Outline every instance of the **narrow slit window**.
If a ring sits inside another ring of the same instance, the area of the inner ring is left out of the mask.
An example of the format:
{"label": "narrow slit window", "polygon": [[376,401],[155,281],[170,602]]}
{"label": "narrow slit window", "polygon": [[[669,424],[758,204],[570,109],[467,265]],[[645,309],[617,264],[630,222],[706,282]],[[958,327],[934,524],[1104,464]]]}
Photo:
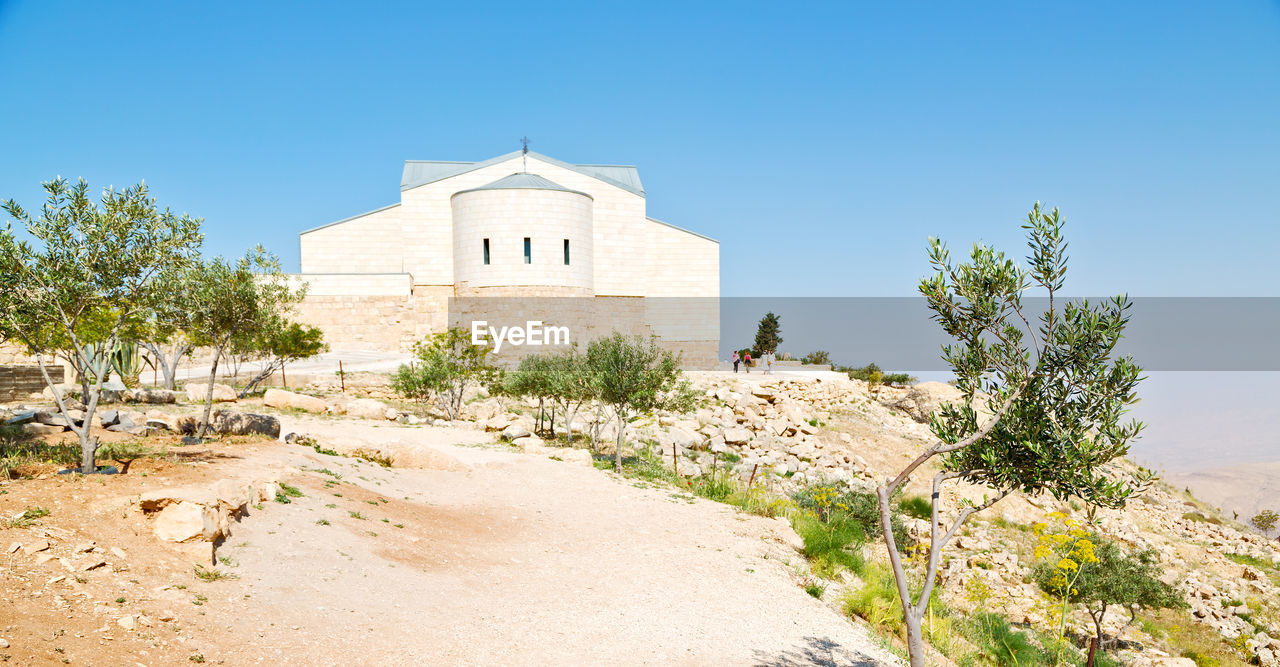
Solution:
{"label": "narrow slit window", "polygon": [[483,241],[483,262],[486,266],[490,264],[490,240],[486,237]]}
{"label": "narrow slit window", "polygon": [[570,239],[564,239],[564,264],[569,266],[570,262]]}
{"label": "narrow slit window", "polygon": [[524,263],[531,264],[531,237],[524,237]]}

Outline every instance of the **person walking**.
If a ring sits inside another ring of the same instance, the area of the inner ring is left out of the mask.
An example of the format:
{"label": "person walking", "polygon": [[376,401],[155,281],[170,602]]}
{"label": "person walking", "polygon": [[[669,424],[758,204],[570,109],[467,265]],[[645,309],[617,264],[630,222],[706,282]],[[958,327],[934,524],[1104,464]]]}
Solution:
{"label": "person walking", "polygon": [[744,354],[743,362],[745,366],[745,371],[748,375],[750,372],[750,368],[752,364],[752,358],[749,351]]}
{"label": "person walking", "polygon": [[739,373],[739,366],[741,362],[741,359],[738,351],[734,351],[731,360],[735,373]]}
{"label": "person walking", "polygon": [[765,374],[772,374],[772,369],[775,357],[776,356],[772,350],[765,353],[764,359],[766,366]]}

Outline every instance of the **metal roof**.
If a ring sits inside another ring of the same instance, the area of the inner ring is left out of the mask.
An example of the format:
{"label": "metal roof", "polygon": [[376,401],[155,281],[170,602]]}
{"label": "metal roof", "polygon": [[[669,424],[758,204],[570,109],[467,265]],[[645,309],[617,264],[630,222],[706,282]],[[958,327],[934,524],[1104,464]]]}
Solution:
{"label": "metal roof", "polygon": [[695,236],[715,243],[719,246],[719,241],[713,238],[704,235],[667,222],[650,217],[646,217],[646,220]]}
{"label": "metal roof", "polygon": [[[521,150],[478,162],[422,161],[406,160],[402,176],[401,191],[406,190],[442,180],[447,178],[509,160],[521,156]],[[531,151],[528,156],[550,164],[574,171],[597,179],[643,197],[645,193],[636,167],[627,165],[577,165],[568,163]]]}
{"label": "metal roof", "polygon": [[581,195],[593,199],[589,194],[573,190],[560,185],[540,176],[521,171],[508,176],[483,186],[458,192],[454,196],[468,192],[487,190],[522,189],[531,189],[561,191]]}

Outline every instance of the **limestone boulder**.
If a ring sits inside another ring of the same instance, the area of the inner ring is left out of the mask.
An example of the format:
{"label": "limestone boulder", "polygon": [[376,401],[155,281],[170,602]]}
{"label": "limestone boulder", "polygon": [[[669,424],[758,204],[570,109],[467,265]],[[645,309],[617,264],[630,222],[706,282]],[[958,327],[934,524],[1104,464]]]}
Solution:
{"label": "limestone boulder", "polygon": [[536,453],[545,446],[545,442],[539,437],[532,435],[526,435],[526,436],[512,439],[512,444],[519,447],[527,453]]}
{"label": "limestone boulder", "polygon": [[389,406],[382,402],[374,399],[357,399],[350,402],[346,405],[346,414],[352,417],[377,420],[385,420]]}
{"label": "limestone boulder", "polygon": [[[187,398],[190,402],[203,403],[206,399],[208,388],[208,383],[188,383],[185,387]],[[213,400],[215,403],[220,402],[233,402],[237,401],[237,396],[235,391],[230,386],[216,382],[213,386]]]}
{"label": "limestone boulder", "polygon": [[274,416],[251,413],[247,413],[219,410],[214,412],[211,418],[211,425],[215,433],[226,435],[250,435],[254,434],[263,435],[274,439],[279,438],[281,427],[279,420]]}
{"label": "limestone boulder", "polygon": [[66,426],[51,425],[35,422],[30,422],[21,425],[23,433],[35,436],[42,436],[53,435],[62,433],[66,430]]}
{"label": "limestone boulder", "polygon": [[522,425],[518,423],[512,423],[502,430],[501,437],[506,440],[513,441],[526,438],[531,436],[530,431]]}
{"label": "limestone boulder", "polygon": [[297,409],[314,413],[322,413],[326,411],[326,404],[324,400],[316,397],[274,388],[268,388],[263,397],[264,405],[280,409]]}
{"label": "limestone boulder", "polygon": [[105,410],[98,413],[98,422],[99,426],[106,428],[114,425],[120,422],[121,413],[117,410]]}
{"label": "limestone boulder", "polygon": [[172,404],[177,402],[177,393],[173,391],[162,389],[146,388],[148,389],[135,389],[126,391],[123,397],[126,402],[130,402],[150,404]]}
{"label": "limestone boulder", "polygon": [[684,449],[691,449],[699,447],[706,441],[701,435],[694,431],[678,426],[670,428],[668,432],[670,441],[679,448]]}
{"label": "limestone boulder", "polygon": [[39,424],[63,428],[69,428],[72,424],[71,420],[65,415],[59,412],[53,411],[42,410],[36,412],[34,416],[34,421]]}
{"label": "limestone boulder", "polygon": [[740,446],[745,445],[752,440],[752,432],[747,428],[740,426],[734,426],[724,430],[723,435],[724,440],[727,444]]}
{"label": "limestone boulder", "polygon": [[102,403],[114,403],[122,401],[128,389],[123,383],[116,379],[112,379],[104,383],[101,388],[99,401]]}
{"label": "limestone boulder", "polygon": [[186,500],[167,506],[156,514],[152,530],[159,539],[172,542],[185,542],[193,540],[205,540],[212,541],[218,537],[218,517],[215,509]]}
{"label": "limestone boulder", "polygon": [[889,407],[903,411],[915,421],[921,423],[928,423],[933,413],[945,403],[961,401],[962,397],[961,392],[954,386],[940,382],[924,382],[911,386],[898,396],[892,396],[885,394],[882,402]]}

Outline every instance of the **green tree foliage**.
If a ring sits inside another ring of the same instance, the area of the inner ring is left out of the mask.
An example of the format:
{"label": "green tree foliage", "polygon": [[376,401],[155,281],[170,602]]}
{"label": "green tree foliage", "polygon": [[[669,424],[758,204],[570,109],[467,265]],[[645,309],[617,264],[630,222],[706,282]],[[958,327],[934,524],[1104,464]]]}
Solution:
{"label": "green tree foliage", "polygon": [[292,289],[280,272],[278,259],[260,246],[233,262],[220,257],[195,265],[183,275],[181,289],[186,305],[178,326],[196,344],[209,347],[212,352],[203,416],[197,428],[197,438],[207,434],[219,361],[234,341],[250,340],[264,335],[279,326],[284,313],[303,298],[306,289]]}
{"label": "green tree foliage", "polygon": [[753,357],[759,357],[770,351],[776,351],[783,340],[781,336],[780,317],[770,311],[760,320],[753,345]]}
{"label": "green tree foliage", "polygon": [[[597,383],[585,356],[572,349],[549,355],[548,368],[551,374],[552,399],[555,406],[565,419],[565,426],[569,441],[573,441],[573,421],[581,407],[597,397]],[[554,423],[551,431],[554,438]]]}
{"label": "green tree foliage", "polygon": [[454,327],[444,332],[432,335],[414,345],[415,363],[401,365],[392,378],[392,388],[403,396],[425,402],[434,399],[449,419],[457,419],[462,407],[464,397],[469,389],[488,384],[492,381],[497,371],[489,359],[490,351],[487,346],[472,344],[469,331]]}
{"label": "green tree foliage", "polygon": [[[96,350],[114,350],[152,311],[175,298],[171,286],[158,278],[166,268],[186,266],[196,257],[201,243],[200,220],[159,208],[144,183],[122,191],[106,189],[96,204],[84,180],[73,185],[60,178],[43,184],[48,197],[38,216],[33,216],[13,200],[4,201],[3,208],[33,240],[20,240],[8,220],[0,235],[0,338],[19,341],[36,357],[51,388],[58,383],[44,371],[44,364],[61,356],[78,375],[85,412],[83,423],[70,425],[80,441],[82,473],[93,473],[98,442],[92,433],[95,413],[111,363],[95,363]],[[64,414],[68,411],[62,396],[55,390],[55,400]]]}
{"label": "green tree foliage", "polygon": [[891,385],[903,385],[915,383],[917,378],[907,373],[885,373],[876,363],[871,363],[863,367],[836,366],[834,370],[845,373],[852,379],[862,380],[873,386],[882,384]]}
{"label": "green tree foliage", "polygon": [[678,355],[662,348],[651,338],[628,337],[616,332],[611,336],[594,340],[589,345],[586,356],[597,399],[612,408],[616,421],[615,470],[621,472],[625,425],[634,418],[660,410],[687,412],[693,408],[694,393],[679,369],[680,359]]}
{"label": "green tree foliage", "polygon": [[[1033,577],[1039,587],[1051,595],[1064,597],[1069,602],[1083,605],[1094,621],[1099,648],[1116,644],[1124,629],[1137,622],[1137,612],[1146,609],[1181,608],[1187,606],[1175,588],[1159,580],[1161,570],[1157,553],[1150,549],[1128,553],[1115,543],[1095,534],[1084,537],[1093,544],[1092,551],[1097,560],[1091,563],[1076,563],[1077,574],[1070,586],[1064,588],[1059,559],[1039,560],[1033,571]],[[1109,641],[1104,641],[1103,624],[1107,612],[1115,607],[1129,612],[1129,622]]]}
{"label": "green tree foliage", "polygon": [[[935,272],[918,286],[940,326],[955,342],[943,348],[943,358],[951,365],[964,399],[942,407],[930,424],[937,441],[878,489],[882,522],[908,628],[908,647],[913,667],[925,664],[920,624],[933,588],[940,551],[969,517],[1014,492],[1047,493],[1063,500],[1074,495],[1095,506],[1119,507],[1150,478],[1127,477],[1107,464],[1127,453],[1129,443],[1143,428],[1138,421],[1121,421],[1133,401],[1141,370],[1128,358],[1113,353],[1129,319],[1130,302],[1122,295],[1103,303],[1064,302],[1056,297],[1065,280],[1067,256],[1059,211],[1044,212],[1037,202],[1025,224],[1030,252],[1025,268],[993,248],[975,244],[966,263],[956,265],[944,243],[932,238],[929,254]],[[889,524],[892,496],[921,466],[939,456],[942,470],[933,477],[933,511],[925,586],[915,601],[908,593],[908,584]],[[964,505],[949,528],[942,527],[943,486],[956,479],[992,489],[983,502]],[[1036,287],[1048,296],[1048,307],[1037,316],[1024,308],[1023,295]]]}
{"label": "green tree foliage", "polygon": [[823,350],[819,350],[817,351],[813,351],[801,358],[801,363],[807,365],[828,365],[832,363],[828,352]]}
{"label": "green tree foliage", "polygon": [[1268,533],[1275,528],[1280,519],[1280,514],[1272,510],[1267,509],[1260,512],[1250,519],[1250,523],[1256,528],[1264,533]]}
{"label": "green tree foliage", "polygon": [[287,387],[286,364],[316,356],[327,351],[329,346],[324,342],[322,330],[312,326],[288,321],[278,316],[253,339],[252,350],[257,356],[265,357],[265,366],[246,386],[240,393],[242,397],[249,394],[261,383],[268,379],[278,370],[282,376],[282,386]]}
{"label": "green tree foliage", "polygon": [[[518,398],[537,398],[539,402],[535,430],[543,432],[544,419],[547,415],[547,403],[551,401],[554,410],[554,396],[555,388],[551,364],[547,355],[534,354],[522,358],[516,369],[506,374],[503,384],[503,393]],[[552,432],[554,433],[554,411],[550,416]]]}

